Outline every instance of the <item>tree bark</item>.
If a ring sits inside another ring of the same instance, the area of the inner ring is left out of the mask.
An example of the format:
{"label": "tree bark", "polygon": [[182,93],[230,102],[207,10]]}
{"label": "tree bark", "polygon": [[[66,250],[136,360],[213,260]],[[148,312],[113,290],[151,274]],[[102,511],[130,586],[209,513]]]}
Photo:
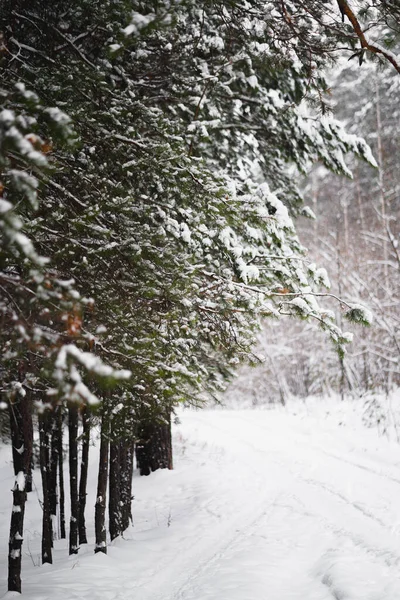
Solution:
{"label": "tree bark", "polygon": [[63,464],[64,460],[63,449],[63,412],[61,406],[58,416],[57,414],[58,438],[58,463],[59,485],[59,513],[60,535],[61,540],[66,538],[65,518],[65,494],[64,481]]}
{"label": "tree bark", "polygon": [[90,438],[90,419],[87,405],[83,406],[81,412],[83,429],[82,438],[82,448],[80,473],[79,490],[79,544],[87,544],[87,538],[85,520],[85,514],[87,490],[88,467]]}
{"label": "tree bark", "polygon": [[376,119],[377,125],[376,129],[377,139],[378,176],[378,181],[383,234],[383,262],[385,291],[387,292],[390,287],[388,265],[389,267],[389,254],[388,241],[386,206],[384,176],[384,162],[383,155],[382,132],[381,109],[379,83],[377,78],[376,83],[375,97],[376,101]]}
{"label": "tree bark", "polygon": [[122,534],[129,526],[132,520],[132,482],[133,470],[134,444],[132,440],[125,439],[110,444],[109,504],[109,528],[111,540]]}
{"label": "tree bark", "polygon": [[142,423],[138,429],[138,437],[137,442],[135,447],[136,455],[137,466],[139,470],[141,476],[147,476],[151,474],[150,457],[151,446],[150,443],[150,429],[147,425]]}
{"label": "tree bark", "polygon": [[42,563],[52,563],[52,529],[50,513],[49,475],[50,457],[49,444],[50,446],[50,429],[49,425],[50,417],[49,410],[45,410],[43,413],[39,414],[39,429],[40,451],[40,467],[42,482],[43,501],[42,506],[43,515],[42,518]]}
{"label": "tree bark", "polygon": [[101,434],[98,479],[97,494],[95,508],[95,553],[102,552],[107,554],[106,533],[105,520],[108,471],[109,432],[109,418],[107,414],[103,412],[101,427]]}
{"label": "tree bark", "polygon": [[32,425],[29,395],[19,397],[17,401],[9,403],[10,426],[14,472],[16,477],[13,489],[13,504],[11,518],[10,529],[8,563],[8,591],[15,591],[21,593],[21,554],[22,550],[24,517],[26,498],[26,486],[27,474],[31,468],[32,448]]}
{"label": "tree bark", "polygon": [[122,466],[120,462],[121,450],[121,443],[118,441],[112,441],[110,444],[110,457],[109,480],[109,529],[111,541],[123,532],[122,528],[121,509],[121,488]]}
{"label": "tree bark", "polygon": [[[338,291],[339,297],[342,297],[342,260],[341,256],[340,235],[340,230],[339,215],[337,219],[336,236],[336,249],[337,271]],[[345,369],[344,358],[343,354],[339,354],[340,376],[339,390],[340,392],[341,401],[344,401],[345,393],[345,386],[346,378]],[[342,316],[339,310],[337,319],[340,330],[342,327]]]}
{"label": "tree bark", "polygon": [[23,417],[24,431],[26,454],[25,462],[26,466],[26,484],[25,488],[27,493],[32,492],[33,457],[33,432],[32,409],[32,403],[31,392],[28,391],[26,395],[25,400],[22,404],[21,408]]}
{"label": "tree bark", "polygon": [[78,444],[77,440],[78,436],[78,405],[71,403],[68,410],[69,418],[68,422],[69,436],[69,465],[70,487],[71,510],[69,540],[69,554],[77,554],[79,549],[78,542],[79,503],[78,494]]}
{"label": "tree bark", "polygon": [[59,441],[58,439],[60,434],[58,413],[61,409],[61,407],[56,407],[52,416],[50,425],[51,433],[50,456],[50,461],[48,478],[49,500],[50,517],[52,529],[52,536],[53,540],[57,538],[57,532],[56,528],[57,522],[57,507],[58,503],[57,490],[57,473],[59,462]]}
{"label": "tree bark", "polygon": [[121,520],[122,532],[126,530],[132,522],[132,482],[133,470],[134,448],[134,442],[131,440],[122,441],[121,452],[121,484],[120,482],[121,488],[120,498],[121,506]]}
{"label": "tree bark", "polygon": [[171,415],[169,412],[167,416],[164,420],[164,423],[159,423],[148,421],[143,423],[139,428],[138,441],[136,447],[137,462],[141,475],[148,475],[152,472],[160,468],[173,469],[172,448],[171,425]]}

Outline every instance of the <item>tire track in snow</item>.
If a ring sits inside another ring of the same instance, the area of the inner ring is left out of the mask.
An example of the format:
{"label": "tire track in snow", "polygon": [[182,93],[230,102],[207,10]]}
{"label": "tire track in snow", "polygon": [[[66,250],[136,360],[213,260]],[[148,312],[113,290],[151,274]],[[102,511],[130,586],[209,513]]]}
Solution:
{"label": "tire track in snow", "polygon": [[234,532],[236,533],[227,540],[215,551],[208,557],[201,561],[200,565],[193,570],[186,580],[175,592],[173,596],[169,596],[162,600],[184,600],[187,592],[191,589],[193,582],[200,578],[211,566],[215,564],[223,557],[227,550],[238,544],[240,540],[244,538],[246,533],[253,528],[262,520],[267,517],[270,518],[273,511],[277,506],[276,501],[283,494],[279,493],[270,505],[270,509],[262,511],[260,514],[249,523]]}
{"label": "tire track in snow", "polygon": [[[233,519],[231,514],[222,527],[217,526],[214,537],[203,537],[199,531],[200,547],[185,548],[187,555],[154,571],[155,585],[150,587],[138,585],[133,588],[124,587],[114,599],[139,598],[145,600],[190,600],[203,598],[202,589],[208,598],[211,591],[207,587],[207,582],[213,579],[220,570],[231,566],[231,559],[245,548],[253,530],[259,530],[258,537],[265,539],[265,552],[281,551],[290,540],[295,540],[295,535],[302,535],[301,527],[284,539],[284,518],[275,512],[278,507],[283,508],[289,520],[298,510],[293,502],[282,504],[283,498],[291,497],[304,508],[302,512],[314,530],[320,531],[323,538],[334,536],[334,547],[341,547],[345,538],[350,545],[356,560],[365,560],[363,553],[367,553],[381,564],[397,568],[400,563],[400,555],[391,548],[372,544],[366,535],[371,533],[371,524],[387,532],[389,525],[333,487],[324,482],[307,476],[299,471],[309,464],[309,450],[334,459],[341,460],[315,444],[307,444],[306,440],[296,441],[300,446],[299,456],[290,454],[280,443],[275,446],[273,439],[264,447],[262,437],[259,441],[256,435],[250,438],[229,427],[229,418],[224,424],[212,422],[205,416],[197,416],[192,419],[206,428],[222,433],[213,443],[222,447],[227,443],[232,454],[226,457],[231,461],[238,459],[249,466],[244,485],[253,479],[253,485],[249,491],[250,508],[237,512]],[[275,488],[263,494],[254,506],[254,497],[259,491],[256,480],[260,481],[260,472],[267,478],[282,475]],[[343,510],[342,506],[357,515],[355,530],[341,526],[340,515]],[[389,480],[393,479],[366,467],[344,460],[353,469],[358,468]],[[325,587],[331,598],[337,598],[335,588],[325,583],[317,574],[312,576]],[[211,514],[215,505],[213,499],[198,508]],[[252,420],[252,426],[268,436],[268,430]],[[270,525],[271,517],[278,522]],[[369,483],[376,486],[374,477]],[[301,550],[295,555],[301,558]],[[302,454],[302,448],[307,450],[306,454]],[[221,499],[215,498],[217,506]],[[292,488],[296,494],[289,494]]]}
{"label": "tire track in snow", "polygon": [[[271,489],[264,485],[264,475],[259,472],[258,465],[250,464],[247,470],[248,478],[245,483],[252,482],[251,501],[243,508],[229,514],[227,520],[216,523],[211,539],[206,536],[203,540],[199,531],[200,547],[194,546],[187,551],[183,560],[179,557],[177,562],[160,564],[151,574],[150,585],[148,580],[143,583],[138,582],[133,588],[125,586],[119,590],[113,600],[127,600],[131,598],[138,598],[145,600],[179,600],[184,598],[184,594],[190,586],[210,565],[219,560],[223,553],[245,535],[246,531],[268,515],[272,511],[281,492],[276,493],[276,488]],[[213,497],[197,506],[196,512],[205,512],[219,518],[224,509],[226,498]],[[178,577],[176,582],[171,583],[171,574],[179,570],[180,573],[188,572]],[[169,592],[165,595],[164,590],[169,588]],[[206,525],[210,525],[209,520]]]}
{"label": "tire track in snow", "polygon": [[[327,516],[314,508],[311,509],[309,505],[306,506],[303,500],[299,498],[300,493],[297,489],[297,493],[292,495],[292,498],[298,502],[302,508],[302,513],[306,516],[311,517],[318,521],[324,529],[331,532],[338,538],[345,538],[351,541],[355,548],[361,548],[380,560],[383,560],[385,564],[390,567],[395,566],[397,567],[400,563],[400,554],[387,548],[379,548],[369,543],[363,536],[349,530],[344,527],[339,527],[329,519],[329,512]],[[299,510],[294,506],[287,504],[286,508],[294,510]],[[310,494],[305,494],[305,501],[309,504]],[[303,483],[310,485],[315,484],[303,478]],[[323,502],[319,502],[319,507],[324,507]],[[327,490],[321,487],[323,491]]]}
{"label": "tire track in snow", "polygon": [[[392,524],[387,524],[377,517],[351,500],[341,493],[331,488],[324,483],[309,478],[292,469],[289,464],[300,465],[302,464],[288,454],[286,463],[268,455],[269,449],[261,448],[242,436],[232,432],[228,429],[207,421],[208,426],[221,431],[229,435],[236,440],[257,452],[268,456],[267,462],[273,463],[283,469],[295,479],[300,481],[309,486],[317,487],[324,492],[337,499],[359,513],[364,518],[374,522],[380,527],[386,531],[392,531]],[[337,536],[344,536],[352,541],[355,546],[359,546],[379,559],[383,559],[386,565],[391,566],[400,564],[400,554],[389,549],[381,549],[372,545],[361,536],[343,528],[339,528],[333,524],[329,522],[326,516],[319,515],[318,512],[314,512],[315,516],[325,527]],[[308,444],[303,440],[302,445],[313,450],[318,450],[324,454],[328,454],[320,447]],[[363,470],[392,481],[394,479],[362,466]],[[345,461],[355,468],[360,468],[359,464],[354,464],[350,461]],[[251,422],[259,429],[264,430],[261,424]],[[393,481],[400,483],[397,479]],[[241,415],[235,415],[236,418]]]}
{"label": "tire track in snow", "polygon": [[[320,514],[315,509],[312,513],[319,522],[327,529],[339,537],[345,537],[351,541],[356,547],[360,547],[380,560],[383,560],[386,565],[391,567],[400,565],[400,547],[398,552],[392,550],[388,548],[378,548],[367,541],[364,536],[350,531],[346,528],[338,527],[330,520],[326,515]],[[330,495],[331,497],[336,498],[347,506],[361,513],[363,517],[372,521],[387,532],[392,532],[392,526],[390,526],[374,515],[349,499],[339,492],[331,488],[322,482],[305,477],[300,474],[290,470],[293,477],[301,481],[305,484],[317,488]],[[305,498],[309,501],[311,495],[307,494]],[[320,508],[325,507],[323,502],[319,504]],[[310,515],[310,507],[308,511]],[[282,464],[283,468],[286,465]]]}
{"label": "tire track in snow", "polygon": [[365,516],[373,520],[381,526],[387,529],[389,528],[387,524],[372,513],[365,509],[360,505],[350,500],[345,496],[341,493],[333,489],[324,483],[313,479],[307,478],[300,476],[304,482],[317,487],[338,498],[348,505],[361,512]]}
{"label": "tire track in snow", "polygon": [[[234,544],[236,540],[240,539],[248,529],[252,527],[259,521],[269,514],[275,505],[276,497],[271,503],[271,497],[266,495],[258,504],[258,508],[256,517],[254,517],[254,504],[251,510],[247,509],[237,514],[237,522],[242,523],[239,529],[235,524],[233,534],[228,535],[223,531],[219,531],[220,535],[209,542],[205,551],[206,557],[201,559],[197,564],[189,573],[172,585],[170,581],[171,573],[171,569],[175,565],[167,565],[159,570],[152,573],[152,580],[157,582],[156,587],[144,596],[148,600],[183,600],[184,594],[190,587],[191,583],[203,574],[207,569],[211,565],[219,559],[228,548]],[[145,584],[120,590],[113,600],[127,600],[130,598],[137,598],[140,590],[144,591],[144,585],[148,586],[148,581]],[[187,555],[187,569],[196,562],[196,556]],[[159,590],[165,587],[175,587],[172,593],[162,594]],[[162,579],[166,579],[169,585],[163,585]],[[228,530],[233,528],[227,526],[222,529]],[[271,509],[269,511],[265,509],[266,504]]]}
{"label": "tire track in snow", "polygon": [[328,456],[342,462],[350,465],[367,472],[374,474],[379,477],[389,480],[396,483],[400,485],[400,479],[396,478],[393,476],[386,473],[380,472],[376,470],[356,462],[351,461],[345,458],[338,455],[333,454],[327,451],[321,447],[316,445],[312,445],[317,449],[327,456]]}
{"label": "tire track in snow", "polygon": [[[310,449],[314,449],[329,457],[373,474],[384,479],[387,479],[400,485],[400,478],[397,478],[388,473],[382,472],[370,467],[368,467],[358,462],[355,462],[337,454],[329,452],[323,447],[318,444],[308,441],[305,434],[300,434],[300,436],[298,431],[294,434],[298,437],[295,441]],[[229,416],[246,421],[252,424],[252,426],[264,432],[268,429],[264,426],[247,417],[242,416],[242,414],[234,414],[233,411]]]}

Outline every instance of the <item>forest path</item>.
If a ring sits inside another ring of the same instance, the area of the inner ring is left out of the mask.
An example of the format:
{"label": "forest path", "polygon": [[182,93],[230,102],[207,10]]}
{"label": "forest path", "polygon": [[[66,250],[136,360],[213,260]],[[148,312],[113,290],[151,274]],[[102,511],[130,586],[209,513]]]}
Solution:
{"label": "forest path", "polygon": [[[40,506],[33,496],[28,502],[23,597],[36,600],[400,600],[400,446],[378,437],[376,431],[364,429],[351,411],[311,410],[298,406],[292,412],[283,409],[244,411],[183,411],[179,416],[182,423],[174,426],[175,470],[156,472],[147,478],[134,476],[134,528],[109,546],[108,555],[93,555],[93,545],[84,546],[77,557],[65,558],[65,541],[56,541],[54,566],[34,567],[40,544]],[[93,466],[89,483],[88,522],[92,523],[91,508],[94,504],[97,452],[92,448]],[[0,534],[5,547],[8,518],[2,518]],[[2,497],[0,511],[8,517],[7,502]],[[4,462],[0,472],[1,480],[8,485]],[[2,562],[0,576],[6,570]]]}
{"label": "forest path", "polygon": [[179,600],[237,600],[242,599],[295,600],[359,600],[394,600],[400,598],[400,558],[399,517],[400,481],[395,475],[400,472],[398,448],[375,438],[371,432],[356,432],[333,426],[328,419],[313,431],[311,419],[295,419],[274,413],[222,411],[214,414],[198,413],[190,417],[192,427],[225,448],[234,468],[241,472],[242,486],[237,492],[243,502],[252,505],[257,497],[257,486],[263,480],[262,490],[269,490],[264,511],[250,524],[242,526],[239,533],[196,569],[175,595],[164,596]]}

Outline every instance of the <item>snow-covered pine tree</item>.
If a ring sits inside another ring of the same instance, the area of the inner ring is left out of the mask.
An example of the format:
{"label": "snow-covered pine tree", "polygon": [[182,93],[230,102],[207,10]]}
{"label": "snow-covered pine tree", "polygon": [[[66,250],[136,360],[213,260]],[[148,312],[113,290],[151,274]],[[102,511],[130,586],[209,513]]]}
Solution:
{"label": "snow-covered pine tree", "polygon": [[[13,87],[4,85],[1,89],[2,109],[0,113],[0,163],[1,167],[0,198],[0,272],[1,286],[0,301],[1,329],[0,333],[1,355],[0,359],[1,395],[9,412],[14,467],[16,478],[13,494],[13,507],[10,532],[9,555],[9,590],[20,591],[21,550],[23,539],[24,506],[29,488],[32,448],[32,406],[53,402],[63,397],[75,398],[77,391],[92,397],[78,373],[76,365],[84,366],[92,375],[112,375],[115,371],[98,360],[90,360],[73,342],[74,335],[70,330],[70,316],[75,313],[80,297],[69,281],[63,281],[56,269],[37,250],[30,238],[40,235],[32,223],[32,215],[38,208],[38,193],[39,181],[48,175],[49,165],[47,157],[49,138],[40,137],[39,130],[55,137],[70,138],[69,119],[58,109],[47,109],[41,105],[36,95],[20,83]],[[47,418],[41,421],[42,440],[46,436],[45,425]],[[46,511],[44,524],[49,530],[49,516]],[[47,481],[43,486],[47,494]]]}
{"label": "snow-covered pine tree", "polygon": [[24,217],[37,208],[38,177],[49,167],[45,152],[45,142],[37,134],[38,120],[48,118],[58,127],[63,119],[62,130],[68,135],[67,122],[60,111],[58,120],[41,106],[36,95],[20,84],[13,89],[1,88],[2,108],[0,115],[0,161],[1,169],[0,228],[1,238],[0,271],[1,286],[0,307],[2,325],[0,334],[1,352],[0,366],[2,398],[6,400],[9,413],[14,467],[16,479],[13,491],[13,507],[10,530],[9,553],[9,590],[20,591],[21,550],[23,539],[23,527],[25,503],[31,466],[33,437],[32,430],[32,400],[43,384],[43,371],[52,361],[54,369],[63,330],[52,327],[52,319],[62,321],[62,317],[77,299],[70,284],[63,286],[52,273],[46,273],[47,260],[38,254],[32,242],[24,231]]}
{"label": "snow-covered pine tree", "polygon": [[[135,243],[141,252],[140,235],[155,228],[154,248],[166,264],[167,256],[159,250],[165,229],[172,255],[177,247],[186,256],[202,252],[211,259],[214,248],[218,257],[226,255],[234,276],[243,280],[255,278],[257,264],[263,262],[262,284],[272,295],[274,279],[280,287],[292,275],[296,283],[293,294],[301,293],[297,258],[289,261],[286,254],[301,252],[290,222],[280,202],[263,181],[267,176],[285,201],[298,196],[285,166],[290,161],[303,170],[313,158],[321,157],[331,168],[347,172],[341,154],[351,149],[366,153],[358,138],[346,138],[336,123],[302,118],[297,104],[318,85],[300,62],[293,67],[294,56],[284,56],[279,69],[272,68],[282,51],[282,41],[268,56],[268,48],[258,48],[267,31],[261,31],[261,6],[244,31],[239,16],[246,6],[236,3],[220,12],[206,6],[199,12],[190,2],[174,7],[168,23],[161,5],[155,17],[147,15],[149,29],[154,20],[157,45],[144,33],[133,43],[134,53],[122,51],[112,62],[101,56],[96,71],[88,63],[95,64],[101,40],[88,30],[89,22],[105,23],[104,19],[114,17],[114,12],[92,15],[89,4],[75,15],[64,12],[62,26],[70,31],[69,36],[84,35],[81,54],[69,43],[59,44],[55,36],[45,35],[49,30],[63,35],[58,12],[48,7],[45,16],[33,12],[36,28],[23,21],[25,34],[31,30],[33,46],[64,67],[58,77],[66,76],[66,86],[56,86],[45,59],[37,66],[37,55],[28,57],[35,65],[36,85],[46,84],[55,101],[59,103],[67,92],[72,98],[70,112],[77,123],[82,122],[80,155],[62,158],[70,163],[59,176],[61,191],[48,193],[47,210],[39,218],[46,219],[57,201],[56,230],[49,238],[54,245],[61,239],[62,245],[56,256],[63,268],[81,278],[79,285],[92,289],[100,270],[109,275],[109,283],[97,300],[98,312],[105,312],[115,277],[123,274],[114,268],[125,257],[122,232],[112,230],[125,228],[130,244],[125,251],[128,255]],[[211,90],[203,111],[207,128],[209,110],[233,122],[219,125],[225,141],[216,134],[209,136],[210,142],[193,140],[195,108],[193,92],[198,99],[202,93],[201,60],[223,88],[229,100]],[[215,278],[216,287],[226,285],[237,288],[236,297],[243,295],[243,286],[231,282],[230,278],[204,271],[196,273],[197,280]],[[210,244],[206,222],[210,223],[209,198],[214,197],[214,214],[224,215],[213,233],[214,244]],[[180,115],[172,117],[170,105],[162,110],[169,93],[173,94],[179,110],[191,114],[189,126]],[[151,77],[148,61],[172,73],[161,92],[156,72]],[[139,257],[134,266],[141,275],[159,264],[149,248],[150,261]],[[178,31],[175,25],[185,26],[190,36],[180,35],[171,68],[166,56]],[[230,40],[230,52],[216,52],[217,29],[222,43],[221,33]],[[261,129],[250,141],[243,130],[243,122]],[[151,289],[152,281],[144,282],[132,272],[133,286]],[[87,241],[97,237],[90,247],[82,245],[73,227],[81,229]],[[118,329],[121,317],[133,321],[132,315],[110,314],[113,326]],[[200,28],[204,12],[203,37],[198,44],[191,28]],[[255,145],[264,144],[257,152],[265,163],[264,170],[255,163]],[[238,171],[240,159],[248,165],[245,182]],[[248,103],[239,109],[240,94],[248,95]],[[180,278],[190,281],[190,275],[180,266]],[[100,199],[86,210],[85,198]],[[107,25],[118,32],[122,24],[114,21]],[[159,174],[154,174],[154,161],[163,166]],[[110,53],[119,54],[115,44],[110,44]],[[172,196],[165,209],[160,200]],[[68,193],[83,203],[81,210]],[[220,28],[222,21],[229,18],[229,27]],[[181,190],[174,191],[178,173]],[[205,180],[201,170],[212,168]],[[187,202],[193,192],[200,200]],[[300,307],[289,303],[288,308],[299,312]],[[80,81],[79,91],[69,81]],[[174,196],[177,192],[183,199],[180,205]],[[154,86],[146,82],[146,76],[155,80]],[[136,300],[141,295],[136,290],[131,297]],[[223,147],[229,147],[229,155],[224,156]],[[140,231],[132,238],[132,228]],[[269,258],[276,248],[277,258]],[[205,254],[204,240],[210,246]],[[265,222],[271,226],[267,236]],[[45,2],[37,4],[44,11]],[[179,56],[180,70],[175,66]],[[139,45],[147,45],[146,53]],[[77,175],[71,177],[72,167]],[[124,205],[131,220],[124,213]]]}

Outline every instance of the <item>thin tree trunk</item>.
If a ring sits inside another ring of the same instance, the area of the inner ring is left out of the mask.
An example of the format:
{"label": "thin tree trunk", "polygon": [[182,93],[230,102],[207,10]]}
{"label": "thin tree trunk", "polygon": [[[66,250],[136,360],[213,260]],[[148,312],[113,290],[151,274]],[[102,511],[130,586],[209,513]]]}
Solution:
{"label": "thin tree trunk", "polygon": [[158,424],[154,427],[153,434],[151,441],[151,465],[152,471],[165,468],[169,469],[173,469],[172,458],[172,448],[171,425],[170,413],[166,420],[168,422]]}
{"label": "thin tree trunk", "polygon": [[347,201],[346,199],[343,203],[343,211],[344,233],[344,250],[345,258],[347,258],[349,254],[349,227],[348,210],[348,206]]}
{"label": "thin tree trunk", "polygon": [[[336,238],[336,252],[337,266],[338,288],[338,294],[340,298],[342,294],[342,283],[341,276],[342,278],[341,258],[340,235],[339,233],[340,229],[339,224],[339,219],[337,219]],[[344,401],[345,389],[345,370],[344,359],[343,354],[339,354],[340,376],[340,388],[339,388],[341,400]],[[340,310],[337,317],[339,328],[342,328],[342,318]]]}
{"label": "thin tree trunk", "polygon": [[[28,470],[26,474],[26,491],[27,493],[32,492],[33,486],[32,488],[33,478],[33,467],[34,469],[33,462],[33,458],[32,456],[29,465]],[[33,429],[32,431],[32,440],[33,438]]]}
{"label": "thin tree trunk", "polygon": [[378,183],[380,199],[380,207],[383,224],[383,250],[384,282],[387,294],[389,286],[389,274],[388,270],[389,258],[387,232],[386,204],[385,199],[384,170],[383,150],[382,139],[382,131],[379,84],[377,78],[376,83],[376,100],[377,140],[378,168]]}
{"label": "thin tree trunk", "polygon": [[359,168],[358,163],[355,169],[355,178],[357,194],[357,199],[358,209],[360,217],[361,227],[362,232],[364,232],[366,228],[365,226],[364,209],[362,201],[361,187],[360,183]]}
{"label": "thin tree trunk", "polygon": [[19,397],[18,402],[9,402],[10,427],[13,459],[14,473],[16,477],[13,489],[13,504],[11,516],[8,561],[8,591],[15,591],[21,593],[21,557],[23,538],[23,530],[26,499],[26,482],[31,463],[32,441],[31,433],[32,427],[29,395]]}
{"label": "thin tree trunk", "polygon": [[312,175],[312,199],[313,211],[316,218],[314,218],[313,222],[313,226],[315,239],[317,239],[318,235],[318,225],[319,219],[317,218],[318,210],[318,183],[317,178],[315,170]]}
{"label": "thin tree trunk", "polygon": [[106,500],[108,473],[109,432],[109,418],[107,414],[103,412],[101,427],[101,434],[98,479],[97,494],[95,508],[95,553],[102,552],[107,554],[106,531],[105,521],[106,505]]}
{"label": "thin tree trunk", "polygon": [[68,412],[69,416],[68,424],[69,434],[69,465],[70,487],[71,510],[69,540],[69,554],[77,554],[79,549],[78,542],[79,499],[78,498],[78,444],[77,440],[78,436],[78,406],[75,404],[70,404]]}
{"label": "thin tree trunk", "polygon": [[87,490],[88,467],[90,438],[90,419],[87,405],[84,406],[81,412],[83,429],[82,438],[82,446],[81,463],[79,487],[79,544],[87,544],[87,538],[85,520],[85,513]]}
{"label": "thin tree trunk", "polygon": [[121,519],[122,531],[125,531],[129,526],[132,521],[132,483],[133,469],[134,447],[134,442],[131,440],[127,440],[122,443],[121,452]]}
{"label": "thin tree trunk", "polygon": [[167,463],[168,461],[167,467],[169,470],[173,470],[173,457],[172,434],[172,415],[170,410],[167,417],[167,423],[165,427],[166,439]]}
{"label": "thin tree trunk", "polygon": [[145,424],[141,424],[138,429],[138,437],[137,442],[135,447],[137,464],[141,476],[146,476],[150,475],[151,471],[150,451],[151,449],[150,431],[148,426]]}
{"label": "thin tree trunk", "polygon": [[32,409],[32,403],[31,392],[28,391],[25,397],[25,401],[22,403],[21,408],[23,420],[24,434],[26,453],[25,461],[26,469],[26,482],[25,489],[27,493],[32,492],[33,457],[33,432]]}
{"label": "thin tree trunk", "polygon": [[57,407],[55,410],[51,420],[51,433],[50,456],[50,465],[48,477],[49,501],[50,516],[52,529],[52,534],[53,540],[57,538],[57,506],[58,502],[57,493],[57,472],[59,461],[59,442],[58,438],[59,434],[58,419],[58,413],[62,407]]}
{"label": "thin tree trunk", "polygon": [[110,446],[109,484],[109,529],[111,541],[123,532],[121,520],[121,507],[120,503],[121,499],[121,487],[120,483],[122,475],[122,466],[120,462],[121,446],[120,441],[111,441]]}
{"label": "thin tree trunk", "polygon": [[65,516],[65,496],[64,481],[63,464],[64,460],[63,449],[63,412],[61,406],[57,417],[58,437],[58,458],[59,488],[59,511],[60,533],[60,539],[66,539]]}
{"label": "thin tree trunk", "polygon": [[47,409],[41,414],[39,414],[39,429],[40,451],[40,468],[42,480],[43,501],[42,506],[43,515],[42,518],[42,563],[52,563],[52,532],[50,512],[49,485],[49,445],[50,441],[49,428],[50,415]]}

